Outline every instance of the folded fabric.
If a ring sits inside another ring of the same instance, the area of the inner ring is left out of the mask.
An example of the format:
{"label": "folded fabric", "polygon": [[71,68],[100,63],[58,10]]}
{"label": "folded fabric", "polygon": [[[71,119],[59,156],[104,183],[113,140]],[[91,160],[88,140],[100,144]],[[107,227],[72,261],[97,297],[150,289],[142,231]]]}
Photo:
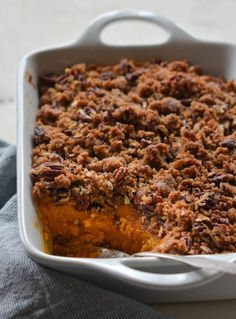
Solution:
{"label": "folded fabric", "polygon": [[167,318],[155,310],[141,303],[108,291],[99,288],[63,273],[48,269],[39,265],[35,262],[27,255],[22,246],[19,236],[17,220],[16,191],[16,148],[0,141],[0,254],[0,318],[4,319],[13,318],[77,318],[120,318],[124,319],[129,318],[158,318],[162,319]]}

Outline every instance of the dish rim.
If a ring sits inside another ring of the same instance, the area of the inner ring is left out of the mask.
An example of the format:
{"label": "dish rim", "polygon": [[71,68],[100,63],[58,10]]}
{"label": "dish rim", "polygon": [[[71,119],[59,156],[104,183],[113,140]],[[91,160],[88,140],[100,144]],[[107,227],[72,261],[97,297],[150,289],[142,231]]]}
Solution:
{"label": "dish rim", "polygon": [[[202,41],[190,35],[172,22],[162,17],[150,12],[131,10],[133,11],[113,11],[98,17],[84,32],[78,40],[33,51],[25,56],[22,60],[19,68],[18,77],[18,91],[17,98],[18,102],[17,115],[18,119],[17,162],[18,210],[18,214],[20,234],[21,239],[26,250],[32,258],[47,266],[54,267],[64,267],[72,269],[82,264],[90,269],[108,273],[113,276],[117,276],[117,273],[113,271],[111,265],[123,268],[119,273],[120,279],[125,281],[147,286],[152,288],[157,287],[160,289],[178,289],[181,287],[201,285],[202,284],[220,277],[222,274],[218,272],[209,270],[198,270],[191,273],[192,279],[188,278],[187,286],[185,276],[175,275],[159,275],[163,276],[156,279],[160,281],[160,285],[155,280],[154,285],[151,281],[151,277],[146,274],[142,280],[141,272],[128,267],[124,262],[125,258],[105,259],[89,258],[76,258],[50,255],[41,251],[33,245],[28,236],[25,221],[25,204],[23,198],[23,191],[25,187],[23,173],[24,139],[23,135],[24,131],[24,124],[23,111],[25,98],[23,90],[26,69],[30,59],[42,53],[48,53],[57,50],[84,47],[91,47],[93,40],[88,40],[92,30],[96,29],[98,35],[106,25],[116,20],[131,18],[132,19],[145,19],[150,21],[150,18],[157,20],[159,25],[171,27],[170,31],[172,33],[165,43],[172,41],[185,41],[189,43],[205,43],[206,45],[227,46],[233,47],[236,51],[236,46],[230,43]],[[145,260],[146,264],[157,259],[142,257],[138,258],[130,257],[130,261],[141,264]],[[236,257],[236,253],[230,253],[226,256],[221,254],[203,255],[212,258],[220,257],[224,259],[227,257]],[[168,283],[167,276],[174,276],[175,284]],[[113,46],[105,45],[99,40],[96,45],[104,47],[117,48]],[[138,45],[133,46],[121,46],[125,49],[130,48],[135,49],[143,46]],[[188,258],[196,258],[197,256],[185,256]],[[148,45],[144,47],[154,47]],[[128,269],[133,269],[130,273]],[[138,276],[141,276],[141,282]],[[185,35],[184,39],[181,35]],[[128,271],[128,276],[125,275]]]}

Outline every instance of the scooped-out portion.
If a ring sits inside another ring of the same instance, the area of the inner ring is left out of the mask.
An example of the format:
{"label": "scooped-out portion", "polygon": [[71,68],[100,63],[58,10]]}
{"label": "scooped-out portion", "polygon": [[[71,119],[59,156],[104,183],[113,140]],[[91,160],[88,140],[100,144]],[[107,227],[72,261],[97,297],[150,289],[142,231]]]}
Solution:
{"label": "scooped-out portion", "polygon": [[43,237],[46,242],[50,252],[55,255],[75,257],[98,257],[101,252],[100,248],[109,248],[130,254],[141,251],[149,251],[155,248],[158,244],[158,239],[151,235],[150,232],[144,230],[141,219],[141,215],[128,205],[119,206],[113,211],[108,207],[102,213],[95,210],[87,211],[78,211],[74,205],[69,204],[57,206],[53,203],[39,201],[37,207],[41,221],[44,227]]}

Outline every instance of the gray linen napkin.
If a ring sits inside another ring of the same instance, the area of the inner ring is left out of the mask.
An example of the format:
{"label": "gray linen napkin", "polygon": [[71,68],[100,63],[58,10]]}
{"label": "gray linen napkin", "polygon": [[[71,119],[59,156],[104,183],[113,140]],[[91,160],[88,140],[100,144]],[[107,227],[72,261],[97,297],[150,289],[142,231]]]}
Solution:
{"label": "gray linen napkin", "polygon": [[18,231],[16,200],[16,148],[4,142],[0,141],[0,319],[17,318],[88,318],[146,318],[144,319],[158,318],[162,319],[166,318],[150,307],[135,301],[111,292],[99,288],[63,273],[48,269],[41,266],[28,257],[21,244]]}

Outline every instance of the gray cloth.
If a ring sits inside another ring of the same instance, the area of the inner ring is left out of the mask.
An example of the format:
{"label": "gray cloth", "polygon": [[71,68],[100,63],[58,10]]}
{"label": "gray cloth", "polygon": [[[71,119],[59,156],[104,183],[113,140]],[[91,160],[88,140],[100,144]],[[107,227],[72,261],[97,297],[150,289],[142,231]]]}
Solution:
{"label": "gray cloth", "polygon": [[13,318],[84,318],[146,318],[165,318],[150,307],[135,301],[111,292],[99,288],[63,273],[48,269],[41,266],[28,257],[21,244],[18,231],[16,199],[16,152],[15,147],[0,141],[0,254],[0,318],[4,319]]}

